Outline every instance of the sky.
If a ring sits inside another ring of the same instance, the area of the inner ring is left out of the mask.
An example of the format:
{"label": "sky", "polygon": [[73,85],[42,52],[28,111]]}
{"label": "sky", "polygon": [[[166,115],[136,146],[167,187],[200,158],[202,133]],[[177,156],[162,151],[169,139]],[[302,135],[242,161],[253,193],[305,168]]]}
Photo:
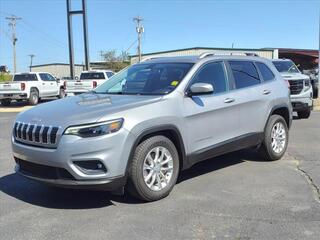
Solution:
{"label": "sky", "polygon": [[[144,19],[143,24],[145,32],[142,38],[142,49],[144,53],[194,47],[231,47],[233,43],[235,48],[262,48],[266,47],[287,48],[318,49],[319,43],[319,22],[320,0],[262,0],[258,1],[240,0],[227,1],[161,0],[156,1],[150,0],[87,0],[88,30],[90,61],[101,60],[100,52],[114,49],[120,52],[128,49],[130,54],[136,54],[136,43],[137,35],[132,18],[140,14]],[[5,18],[13,14],[23,19],[17,22],[16,30],[18,39],[17,46],[17,65],[18,71],[26,71],[30,63],[30,54],[34,54],[33,64],[41,64],[58,62],[69,63],[67,29],[66,0],[0,0],[0,65],[7,65],[12,72],[13,61],[11,37],[11,31]],[[82,23],[80,16],[73,16],[73,23],[75,63],[84,63]],[[81,0],[72,0],[72,10],[79,10],[81,6]]]}

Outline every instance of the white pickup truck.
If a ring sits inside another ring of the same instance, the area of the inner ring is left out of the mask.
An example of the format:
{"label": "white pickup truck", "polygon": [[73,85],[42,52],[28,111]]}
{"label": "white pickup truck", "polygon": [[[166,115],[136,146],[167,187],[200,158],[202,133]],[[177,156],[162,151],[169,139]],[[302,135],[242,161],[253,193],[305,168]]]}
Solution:
{"label": "white pickup truck", "polygon": [[68,97],[69,96],[80,94],[88,91],[92,90],[106,81],[112,76],[115,74],[110,70],[96,70],[94,71],[83,71],[80,75],[80,79],[76,80],[68,80],[64,81],[65,94],[66,93]]}
{"label": "white pickup truck", "polygon": [[65,96],[64,89],[63,85],[52,76],[51,74],[43,72],[32,72],[28,73],[18,73],[14,75],[12,81],[0,84],[0,98],[2,106],[9,106],[12,100],[22,101],[26,100],[32,105],[36,105],[41,97],[55,97],[62,98]]}

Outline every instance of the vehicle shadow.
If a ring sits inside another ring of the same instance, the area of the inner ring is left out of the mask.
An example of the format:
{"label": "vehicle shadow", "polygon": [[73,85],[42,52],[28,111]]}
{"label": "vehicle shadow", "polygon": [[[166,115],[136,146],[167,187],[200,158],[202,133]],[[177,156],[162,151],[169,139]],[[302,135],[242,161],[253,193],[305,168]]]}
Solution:
{"label": "vehicle shadow", "polygon": [[[107,192],[66,189],[53,187],[38,183],[20,176],[19,174],[13,173],[0,178],[0,191],[12,197],[27,203],[47,208],[58,209],[88,209],[101,208],[115,205],[115,203],[134,204],[143,204],[144,202],[136,199],[126,194],[122,196],[118,196]],[[181,173],[176,184],[186,181],[192,180],[192,178],[200,176],[212,172],[213,175],[215,171],[247,161],[260,161],[256,154],[253,154],[249,151],[239,151],[237,152],[210,159],[196,164],[191,168],[182,172]]]}

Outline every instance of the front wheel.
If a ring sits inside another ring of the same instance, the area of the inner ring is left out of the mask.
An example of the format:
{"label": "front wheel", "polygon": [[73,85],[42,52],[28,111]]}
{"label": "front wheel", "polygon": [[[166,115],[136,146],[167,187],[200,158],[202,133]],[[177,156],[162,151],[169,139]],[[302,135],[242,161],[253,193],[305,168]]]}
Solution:
{"label": "front wheel", "polygon": [[312,110],[308,109],[306,110],[297,112],[299,118],[302,119],[306,119],[310,117],[311,111]]}
{"label": "front wheel", "polygon": [[176,148],[172,141],[166,137],[158,135],[160,136],[154,136],[147,139],[140,143],[136,149],[134,154],[129,172],[128,190],[132,195],[145,201],[155,201],[166,197],[171,191],[176,183],[179,172],[179,156]]}
{"label": "front wheel", "polygon": [[288,128],[286,122],[282,116],[278,115],[271,115],[268,121],[265,129],[263,142],[260,147],[259,151],[264,159],[267,160],[272,161],[280,159],[284,154],[287,148],[289,135],[288,134]]}

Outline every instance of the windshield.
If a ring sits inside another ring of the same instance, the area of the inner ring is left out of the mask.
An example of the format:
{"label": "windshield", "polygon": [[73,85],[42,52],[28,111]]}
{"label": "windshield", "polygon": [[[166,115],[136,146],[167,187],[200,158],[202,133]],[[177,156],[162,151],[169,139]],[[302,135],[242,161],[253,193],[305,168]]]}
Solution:
{"label": "windshield", "polygon": [[80,78],[81,80],[92,79],[105,79],[105,77],[103,73],[101,72],[87,72],[85,73],[81,73]]}
{"label": "windshield", "polygon": [[37,81],[37,77],[36,74],[18,74],[14,75],[13,81]]}
{"label": "windshield", "polygon": [[106,82],[97,88],[96,87],[95,92],[99,93],[120,94],[130,94],[153,95],[161,95],[166,94],[174,90],[178,85],[193,65],[193,63],[153,63],[149,64],[142,64],[134,65],[123,70],[117,74],[112,77]]}
{"label": "windshield", "polygon": [[279,72],[284,72],[299,73],[299,71],[295,64],[291,61],[273,61],[273,63]]}

